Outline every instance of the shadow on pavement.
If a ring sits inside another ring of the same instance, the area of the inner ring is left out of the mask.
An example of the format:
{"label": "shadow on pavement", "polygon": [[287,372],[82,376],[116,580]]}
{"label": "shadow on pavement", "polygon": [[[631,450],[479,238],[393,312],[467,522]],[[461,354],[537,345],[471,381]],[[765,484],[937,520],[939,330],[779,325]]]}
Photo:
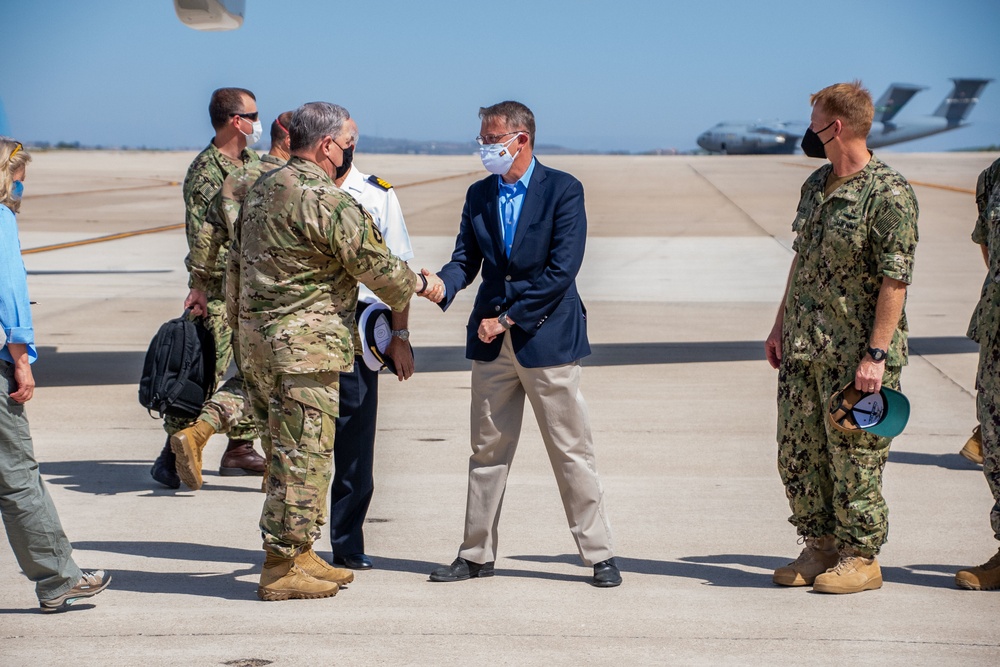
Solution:
{"label": "shadow on pavement", "polygon": [[964,458],[957,453],[939,454],[932,454],[890,450],[888,460],[893,463],[931,466],[935,466],[951,470],[960,470],[981,471],[982,467]]}
{"label": "shadow on pavement", "polygon": [[[149,472],[152,462],[137,463],[133,461],[96,460],[98,461],[85,461],[44,462],[39,464],[39,471],[47,477],[46,483],[64,486],[70,490],[98,495],[115,495],[121,493],[134,493],[148,491],[148,496],[189,496],[194,493],[182,485],[180,489],[175,490],[164,487],[151,478]],[[206,470],[203,474],[206,486],[198,493],[214,492],[218,491],[260,493],[259,486],[248,487],[223,485],[215,480],[223,480],[217,472]]]}
{"label": "shadow on pavement", "polygon": [[[584,366],[607,366],[751,361],[764,361],[763,340],[736,341],[605,343],[592,345],[592,354],[583,360]],[[145,351],[116,351],[80,352],[60,351],[54,347],[41,347],[34,369],[38,386],[74,386],[138,384],[145,356]],[[465,358],[465,350],[463,346],[415,347],[415,356],[418,372],[454,372],[471,370],[471,362]],[[979,346],[963,336],[946,337],[917,337],[908,339],[911,351],[918,355],[977,353]]]}
{"label": "shadow on pavement", "polygon": [[237,581],[237,577],[249,575],[259,575],[264,556],[262,551],[180,542],[148,541],[75,541],[72,546],[78,550],[97,551],[143,557],[216,563],[233,569],[227,572],[208,573],[202,572],[159,572],[113,569],[113,589],[144,593],[164,593],[213,597],[230,600],[256,599],[256,583]]}
{"label": "shadow on pavement", "polygon": [[[681,577],[702,580],[712,586],[750,588],[780,588],[772,583],[772,571],[788,563],[792,558],[744,554],[718,554],[714,555],[683,557],[676,560],[664,560],[642,559],[616,556],[615,559],[624,577],[629,573]],[[960,568],[952,565],[922,564],[903,566],[888,566],[881,564],[884,582],[936,588],[954,588],[954,574]],[[564,554],[557,556],[520,555],[509,557],[513,560],[544,563],[582,564],[576,554]],[[516,572],[497,570],[498,574],[537,578],[574,581],[579,578],[564,574],[541,572]],[[743,568],[755,568],[763,571],[749,571]],[[589,570],[584,578],[589,579]]]}

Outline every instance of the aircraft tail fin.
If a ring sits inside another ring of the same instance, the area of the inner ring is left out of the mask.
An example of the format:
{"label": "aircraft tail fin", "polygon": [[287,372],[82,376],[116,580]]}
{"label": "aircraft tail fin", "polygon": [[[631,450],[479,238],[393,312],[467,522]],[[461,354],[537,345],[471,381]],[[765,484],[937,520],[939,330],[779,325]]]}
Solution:
{"label": "aircraft tail fin", "polygon": [[893,82],[875,104],[875,111],[874,122],[890,122],[898,113],[912,98],[916,94],[927,87]]}
{"label": "aircraft tail fin", "polygon": [[979,94],[992,79],[970,79],[954,78],[954,87],[952,91],[942,102],[933,115],[945,118],[949,125],[958,125],[967,117],[971,110],[978,101]]}

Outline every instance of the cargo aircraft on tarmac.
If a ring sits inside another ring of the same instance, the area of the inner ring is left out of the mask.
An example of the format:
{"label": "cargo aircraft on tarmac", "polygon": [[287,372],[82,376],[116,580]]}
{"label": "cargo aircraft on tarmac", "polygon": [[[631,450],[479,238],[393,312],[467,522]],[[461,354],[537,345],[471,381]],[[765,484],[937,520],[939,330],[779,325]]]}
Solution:
{"label": "cargo aircraft on tarmac", "polygon": [[[868,140],[869,148],[877,148],[913,140],[965,126],[965,121],[983,89],[993,79],[970,79],[954,78],[954,88],[932,115],[896,121],[895,117],[903,106],[918,92],[927,88],[908,84],[893,83],[875,104],[876,112]],[[792,154],[798,149],[801,139],[809,125],[808,121],[774,121],[753,123],[720,123],[699,136],[697,142],[700,147],[711,152],[727,154]]]}

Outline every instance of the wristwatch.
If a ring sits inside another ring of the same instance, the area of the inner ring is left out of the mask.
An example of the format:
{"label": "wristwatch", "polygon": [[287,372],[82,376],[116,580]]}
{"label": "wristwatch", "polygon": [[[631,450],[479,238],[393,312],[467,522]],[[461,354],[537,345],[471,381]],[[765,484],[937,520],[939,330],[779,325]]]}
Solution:
{"label": "wristwatch", "polygon": [[887,354],[886,350],[878,348],[869,347],[867,350],[868,355],[876,362],[880,362],[886,359]]}
{"label": "wristwatch", "polygon": [[391,330],[391,336],[396,337],[403,341],[408,341],[410,333],[408,329],[402,329],[398,330]]}
{"label": "wristwatch", "polygon": [[505,312],[498,316],[498,322],[505,330],[509,330],[512,326],[507,316],[507,312]]}

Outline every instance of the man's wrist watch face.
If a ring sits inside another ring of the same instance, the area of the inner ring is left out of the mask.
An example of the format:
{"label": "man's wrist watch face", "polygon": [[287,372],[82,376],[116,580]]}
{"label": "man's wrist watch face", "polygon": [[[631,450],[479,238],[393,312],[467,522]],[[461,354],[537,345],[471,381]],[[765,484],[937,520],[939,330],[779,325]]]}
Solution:
{"label": "man's wrist watch face", "polygon": [[410,333],[408,329],[402,329],[398,330],[392,330],[391,335],[400,339],[404,341],[407,341],[409,337],[409,333]]}
{"label": "man's wrist watch face", "polygon": [[502,313],[498,318],[499,323],[505,330],[509,330],[511,326],[506,313]]}
{"label": "man's wrist watch face", "polygon": [[881,362],[886,358],[887,354],[885,350],[878,348],[868,347],[867,352],[872,359],[877,362]]}

